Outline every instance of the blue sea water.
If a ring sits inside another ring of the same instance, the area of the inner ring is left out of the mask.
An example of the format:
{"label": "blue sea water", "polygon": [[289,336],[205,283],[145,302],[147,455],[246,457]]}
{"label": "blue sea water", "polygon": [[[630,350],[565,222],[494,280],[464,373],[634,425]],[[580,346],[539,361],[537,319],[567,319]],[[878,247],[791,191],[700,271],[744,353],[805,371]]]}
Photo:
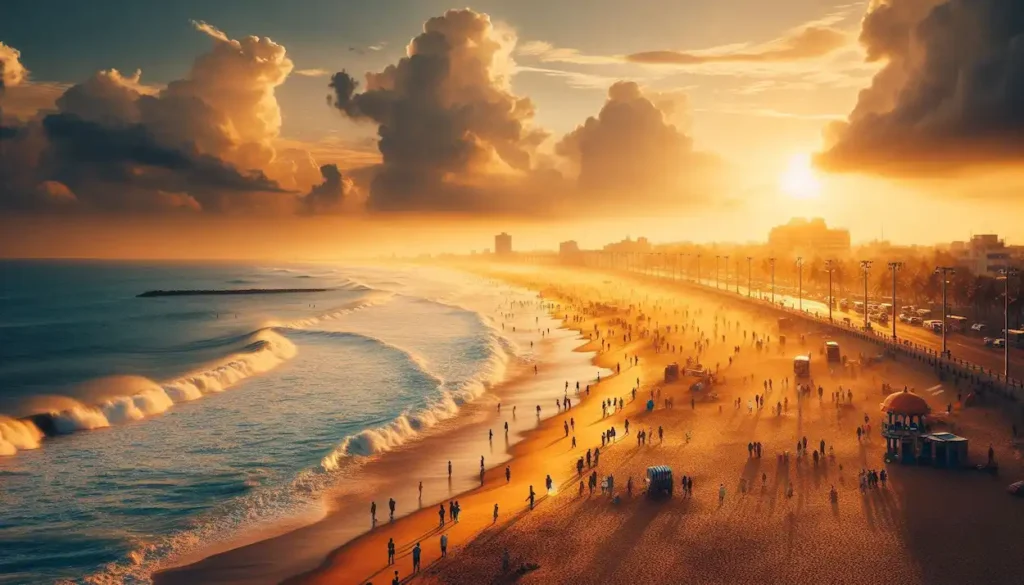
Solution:
{"label": "blue sea water", "polygon": [[[206,264],[13,261],[0,265],[0,583],[145,583],[153,570],[203,545],[277,521],[321,513],[321,492],[340,479],[347,459],[391,450],[458,412],[460,406],[485,391],[523,349],[494,326],[489,315],[511,300],[530,296],[457,272],[419,267]],[[137,293],[156,289],[329,288],[328,292],[279,295],[136,298]],[[49,412],[50,437],[21,417]]]}

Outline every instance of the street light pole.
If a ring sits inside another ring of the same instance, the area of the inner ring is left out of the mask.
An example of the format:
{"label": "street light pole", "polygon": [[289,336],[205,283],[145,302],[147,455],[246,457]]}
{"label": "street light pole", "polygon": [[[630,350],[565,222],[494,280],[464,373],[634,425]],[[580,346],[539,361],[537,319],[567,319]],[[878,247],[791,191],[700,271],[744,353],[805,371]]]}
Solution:
{"label": "street light pole", "polygon": [[803,258],[798,256],[796,262],[798,269],[798,310],[802,312],[802,274]]}
{"label": "street light pole", "polygon": [[828,296],[828,301],[829,319],[830,323],[833,322],[833,288],[832,283],[833,261],[830,259],[825,262],[826,271],[828,274],[829,281]]}
{"label": "street light pole", "polygon": [[1004,383],[1008,383],[1009,379],[1009,341],[1008,316],[1009,294],[1009,280],[1011,276],[1017,275],[1018,271],[1013,268],[1006,268],[999,271],[1001,276],[997,278],[1004,281],[1004,334],[1003,341]]}
{"label": "street light pole", "polygon": [[775,300],[775,264],[776,260],[775,257],[770,257],[769,261],[771,269],[771,302],[774,306]]}
{"label": "street light pole", "polygon": [[752,267],[751,269],[752,257],[748,255],[746,258],[748,262],[748,298],[750,298],[752,293],[751,294],[752,282]]}
{"label": "street light pole", "polygon": [[729,255],[724,255],[723,258],[724,258],[725,276],[725,290],[728,291],[728,279],[729,275],[728,270],[728,261],[730,257]]}
{"label": "street light pole", "polygon": [[739,282],[740,274],[739,276],[740,263],[740,259],[741,258],[737,257],[737,268],[734,276],[735,290],[736,294],[739,294]]}
{"label": "street light pole", "polygon": [[897,336],[896,325],[897,297],[896,274],[903,266],[903,262],[896,261],[888,262],[888,266],[892,274],[892,304],[893,308],[892,321],[892,335],[894,343],[898,340]]}
{"label": "street light pole", "polygon": [[863,305],[864,321],[864,328],[868,329],[870,325],[868,315],[868,277],[869,271],[873,262],[869,260],[864,260],[860,262],[864,276],[864,301]]}
{"label": "street light pole", "polygon": [[935,274],[942,274],[942,358],[947,356],[947,286],[948,275],[955,275],[955,267],[941,266],[935,269]]}

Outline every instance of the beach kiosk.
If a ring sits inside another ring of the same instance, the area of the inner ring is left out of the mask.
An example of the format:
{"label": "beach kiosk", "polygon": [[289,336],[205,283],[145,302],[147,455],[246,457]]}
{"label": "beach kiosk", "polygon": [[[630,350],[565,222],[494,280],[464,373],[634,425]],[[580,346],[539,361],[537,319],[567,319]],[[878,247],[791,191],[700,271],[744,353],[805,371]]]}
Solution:
{"label": "beach kiosk", "polygon": [[915,463],[922,453],[924,437],[929,431],[926,419],[931,410],[924,398],[912,392],[905,390],[888,395],[880,405],[885,417],[882,424],[881,434],[886,441],[886,461],[905,463]]}
{"label": "beach kiosk", "polygon": [[934,432],[922,436],[922,449],[919,459],[920,463],[930,463],[936,467],[957,468],[963,467],[967,463],[968,453],[968,439],[948,432]]}

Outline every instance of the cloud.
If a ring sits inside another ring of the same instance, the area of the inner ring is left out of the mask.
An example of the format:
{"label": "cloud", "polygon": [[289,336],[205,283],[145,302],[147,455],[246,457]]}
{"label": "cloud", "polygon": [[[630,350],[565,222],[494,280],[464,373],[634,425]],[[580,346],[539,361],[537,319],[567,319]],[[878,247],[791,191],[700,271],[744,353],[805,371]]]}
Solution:
{"label": "cloud", "polygon": [[383,161],[371,186],[367,205],[373,210],[401,210],[424,209],[457,211],[505,208],[516,203],[488,190],[487,186],[508,182],[513,175],[523,178],[532,171],[536,148],[548,135],[532,126],[534,103],[512,93],[509,80],[516,67],[511,55],[517,39],[511,31],[497,29],[487,15],[467,10],[451,10],[426,22],[423,31],[408,44],[407,56],[378,73],[367,73],[363,92],[357,92],[359,83],[344,70],[331,77],[329,103],[351,119],[369,121],[378,125],[378,145]]}
{"label": "cloud", "polygon": [[3,93],[6,88],[16,86],[20,84],[27,78],[28,74],[27,70],[20,61],[20,52],[16,49],[0,42],[0,93]]}
{"label": "cloud", "polygon": [[[308,154],[276,150],[282,119],[274,91],[294,68],[283,47],[268,39],[251,36],[236,41],[210,24],[193,21],[193,26],[212,40],[212,48],[195,59],[187,76],[159,89],[142,85],[140,70],[128,77],[115,70],[99,71],[84,82],[69,87],[54,101],[55,111],[43,111],[25,123],[4,131],[5,160],[0,163],[0,207],[47,210],[56,199],[65,202],[73,198],[84,211],[150,211],[175,210],[271,213],[295,210],[298,197],[288,194],[289,190],[308,189],[321,176]],[[72,197],[57,196],[59,183]]]}
{"label": "cloud", "polygon": [[524,73],[535,73],[551,77],[565,79],[568,85],[572,87],[584,89],[590,89],[599,88],[603,90],[618,79],[615,77],[570,71],[540,67],[522,66],[517,65],[516,70],[517,74]]}
{"label": "cloud", "polygon": [[333,164],[327,164],[319,168],[323,178],[323,182],[313,187],[311,191],[303,197],[301,203],[303,210],[307,213],[315,215],[319,214],[338,213],[343,211],[343,205],[353,188],[352,181],[342,175],[337,166]]}
{"label": "cloud", "polygon": [[550,63],[555,62],[589,65],[611,65],[623,63],[623,58],[619,56],[587,55],[577,49],[571,48],[556,47],[551,43],[544,41],[528,41],[516,47],[516,54],[529,57],[533,57],[542,62]]}
{"label": "cloud", "polygon": [[815,158],[818,166],[835,171],[858,171],[891,175],[940,175],[977,165],[1019,163],[1024,157],[1024,106],[1024,4],[1018,0],[874,0],[863,21],[860,38],[870,61],[886,63],[862,92],[847,121],[830,127],[826,136],[827,149]]}
{"label": "cloud", "polygon": [[822,57],[845,46],[848,41],[848,34],[838,29],[825,26],[807,26],[787,32],[784,36],[762,44],[740,48],[732,47],[718,48],[702,51],[685,52],[681,51],[651,51],[631,54],[625,57],[627,61],[635,63],[665,65],[698,65],[720,63],[755,63],[797,61]]}
{"label": "cloud", "polygon": [[716,165],[714,157],[694,151],[691,139],[667,120],[668,116],[678,115],[679,106],[685,103],[679,95],[646,94],[636,83],[623,81],[613,84],[608,91],[608,98],[598,115],[587,119],[585,123],[563,137],[556,146],[556,152],[573,162],[578,168],[578,185],[591,199],[616,200],[634,205],[639,201],[671,203],[685,203],[695,195],[694,186],[705,181]]}
{"label": "cloud", "polygon": [[310,69],[301,69],[293,71],[297,75],[305,77],[325,77],[331,75],[330,71],[324,69],[316,68]]}

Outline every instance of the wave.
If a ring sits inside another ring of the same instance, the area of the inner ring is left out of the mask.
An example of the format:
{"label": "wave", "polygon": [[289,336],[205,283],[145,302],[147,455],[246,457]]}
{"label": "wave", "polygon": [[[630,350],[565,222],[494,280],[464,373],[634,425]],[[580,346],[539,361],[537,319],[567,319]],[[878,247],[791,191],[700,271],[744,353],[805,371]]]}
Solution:
{"label": "wave", "polygon": [[163,383],[139,376],[113,376],[89,382],[90,386],[104,389],[108,397],[94,405],[77,404],[58,410],[54,410],[25,417],[22,422],[33,425],[41,435],[49,437],[102,428],[139,420],[165,412],[178,403],[195,400],[207,394],[221,392],[247,378],[270,370],[296,355],[297,350],[289,340],[271,329],[260,329],[246,336],[248,343],[240,350],[207,367]]}
{"label": "wave", "polygon": [[104,396],[98,403],[86,404],[64,396],[44,410],[17,420],[0,416],[0,456],[14,456],[18,451],[37,448],[44,438],[109,427],[161,414],[179,403],[193,401],[208,394],[221,392],[250,377],[267,372],[295,356],[297,352],[295,345],[277,331],[283,329],[303,329],[325,320],[332,320],[353,312],[387,302],[394,295],[383,293],[368,296],[319,316],[285,323],[272,322],[253,332],[210,339],[195,343],[188,349],[243,346],[216,362],[180,377],[159,383],[141,376],[110,376],[85,383],[93,390],[91,394]]}
{"label": "wave", "polygon": [[426,360],[408,351],[378,340],[382,344],[402,351],[427,374],[439,381],[436,395],[427,398],[426,405],[416,409],[406,409],[387,424],[375,428],[367,429],[344,438],[339,445],[321,460],[321,469],[326,472],[338,471],[347,459],[355,457],[367,457],[390,451],[403,445],[440,423],[456,416],[463,405],[476,399],[504,378],[511,354],[502,337],[488,331],[488,356],[476,374],[466,380],[446,381],[440,376],[430,371]]}

